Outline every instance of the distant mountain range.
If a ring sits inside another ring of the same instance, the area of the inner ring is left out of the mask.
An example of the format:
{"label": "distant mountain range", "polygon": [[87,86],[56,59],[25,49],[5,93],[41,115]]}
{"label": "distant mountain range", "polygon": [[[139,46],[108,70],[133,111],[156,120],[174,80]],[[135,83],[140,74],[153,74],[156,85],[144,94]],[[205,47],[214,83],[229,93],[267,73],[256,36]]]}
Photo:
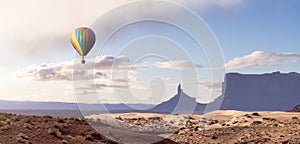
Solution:
{"label": "distant mountain range", "polygon": [[75,103],[55,102],[43,102],[23,101],[12,101],[0,100],[0,109],[25,109],[29,110],[32,109],[37,110],[35,109],[46,110],[79,110],[79,106],[81,110],[96,110],[123,111],[133,111],[132,107],[139,109],[147,109],[155,106],[148,104],[88,104],[78,103],[80,104]]}
{"label": "distant mountain range", "polygon": [[[196,102],[196,99],[186,94],[182,89],[179,83],[177,94],[172,97],[172,98],[157,105],[137,104],[81,104],[57,102],[33,102],[27,101],[23,102],[15,101],[0,101],[0,109],[36,109],[49,110],[47,109],[56,110],[78,110],[87,111],[95,110],[99,111],[120,112],[142,112],[165,113],[171,113],[175,114],[186,113],[203,113],[208,106],[215,105],[221,105],[219,109],[226,110],[255,111],[286,111],[300,104],[300,74],[296,73],[291,73],[285,74],[278,72],[268,74],[248,74],[230,73],[226,74],[223,84],[223,94],[210,104],[203,104]],[[137,110],[132,108],[137,108],[143,110]]]}

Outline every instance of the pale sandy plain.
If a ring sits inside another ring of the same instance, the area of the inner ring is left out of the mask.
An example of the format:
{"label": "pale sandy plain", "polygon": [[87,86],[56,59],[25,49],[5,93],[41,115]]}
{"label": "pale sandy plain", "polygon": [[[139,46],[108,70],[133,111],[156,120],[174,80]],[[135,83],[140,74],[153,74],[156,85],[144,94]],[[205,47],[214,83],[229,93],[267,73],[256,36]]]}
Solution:
{"label": "pale sandy plain", "polygon": [[[186,114],[175,115],[171,114],[136,113],[115,114],[95,115],[85,117],[94,124],[101,123],[105,124],[105,127],[111,127],[114,129],[126,130],[128,135],[121,136],[118,131],[119,137],[115,135],[116,140],[120,140],[126,143],[135,143],[146,142],[150,140],[157,140],[154,138],[150,138],[144,141],[137,138],[131,138],[131,135],[136,135],[144,133],[157,135],[161,138],[167,138],[178,143],[223,143],[221,144],[230,143],[283,143],[300,144],[300,113],[286,112],[246,112],[227,110],[225,111],[217,111],[201,115],[196,114],[192,115]],[[114,135],[114,132],[109,132],[113,135]],[[149,135],[145,135],[144,138],[148,136]],[[135,131],[132,134],[131,131]]]}

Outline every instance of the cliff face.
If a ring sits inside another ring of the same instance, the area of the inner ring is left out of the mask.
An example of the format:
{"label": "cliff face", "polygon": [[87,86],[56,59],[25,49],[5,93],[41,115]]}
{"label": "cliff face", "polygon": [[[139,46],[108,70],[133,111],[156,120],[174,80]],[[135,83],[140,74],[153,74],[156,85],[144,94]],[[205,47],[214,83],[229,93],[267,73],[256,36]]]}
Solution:
{"label": "cliff face", "polygon": [[[300,74],[296,73],[283,74],[278,72],[277,73],[258,75],[245,75],[241,74],[233,73],[226,74],[225,80],[223,86],[223,95],[222,93],[223,101],[221,109],[227,109],[247,111],[285,111],[295,106],[296,105],[300,104]],[[215,100],[218,101],[218,99]]]}
{"label": "cliff face", "polygon": [[223,85],[223,94],[213,102],[207,105],[213,109],[206,109],[206,104],[197,103],[195,99],[184,93],[179,84],[178,89],[178,93],[173,97],[169,100],[162,103],[158,105],[151,110],[152,112],[163,113],[192,113],[190,109],[195,109],[194,113],[198,113],[209,112],[215,108],[219,108],[218,106],[221,104],[220,110],[229,110],[252,111],[286,111],[295,106],[300,104],[300,74],[296,73],[283,74],[279,72],[274,72],[276,73],[255,75],[253,74],[244,74],[232,73],[226,74],[225,79]]}

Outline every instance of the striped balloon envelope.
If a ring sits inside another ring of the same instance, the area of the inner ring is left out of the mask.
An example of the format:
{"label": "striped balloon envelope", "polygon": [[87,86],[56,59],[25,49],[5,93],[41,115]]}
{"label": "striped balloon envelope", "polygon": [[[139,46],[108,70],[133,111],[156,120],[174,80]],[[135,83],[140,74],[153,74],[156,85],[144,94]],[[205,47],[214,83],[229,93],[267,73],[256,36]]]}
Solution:
{"label": "striped balloon envelope", "polygon": [[90,51],[94,45],[96,40],[95,38],[95,34],[90,28],[84,27],[80,27],[76,29],[72,32],[71,39],[71,41],[72,45],[79,55],[82,56],[82,61],[83,65],[85,63],[84,58]]}

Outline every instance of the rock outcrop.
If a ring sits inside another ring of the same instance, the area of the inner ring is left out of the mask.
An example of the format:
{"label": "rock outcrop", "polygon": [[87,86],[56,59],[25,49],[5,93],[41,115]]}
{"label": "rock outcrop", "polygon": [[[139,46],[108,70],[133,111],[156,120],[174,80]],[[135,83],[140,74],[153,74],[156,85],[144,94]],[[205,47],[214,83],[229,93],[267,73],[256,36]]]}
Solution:
{"label": "rock outcrop", "polygon": [[214,101],[219,101],[223,98],[221,109],[228,110],[255,111],[286,111],[292,107],[300,103],[300,74],[296,73],[291,73],[285,74],[278,72],[273,72],[275,73],[258,75],[250,74],[244,74],[232,73],[226,74],[225,80],[223,86],[223,95]]}
{"label": "rock outcrop", "polygon": [[295,107],[288,110],[288,112],[300,112],[300,105],[296,106]]}
{"label": "rock outcrop", "polygon": [[178,92],[175,96],[168,100],[156,106],[152,109],[150,110],[151,112],[160,113],[170,113],[174,114],[195,113],[202,113],[205,108],[206,105],[204,104],[197,103],[196,99],[190,96],[183,92],[183,88],[182,90],[181,85],[180,83],[178,87]]}

